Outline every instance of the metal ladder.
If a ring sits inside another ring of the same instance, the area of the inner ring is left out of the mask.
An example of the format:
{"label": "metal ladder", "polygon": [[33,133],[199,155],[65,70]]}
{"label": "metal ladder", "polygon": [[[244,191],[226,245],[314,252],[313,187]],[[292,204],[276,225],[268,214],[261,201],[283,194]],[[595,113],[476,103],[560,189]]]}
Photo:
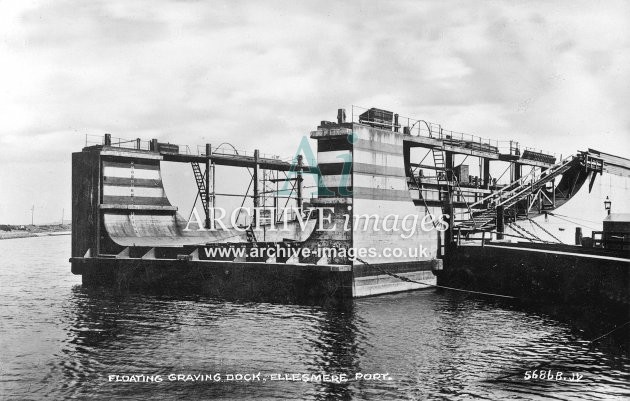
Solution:
{"label": "metal ladder", "polygon": [[436,169],[439,169],[443,171],[445,170],[445,162],[444,153],[442,149],[440,148],[432,148],[434,163]]}
{"label": "metal ladder", "polygon": [[434,163],[436,170],[439,197],[442,201],[444,192],[442,189],[445,185],[447,191],[459,192],[459,195],[466,205],[468,210],[473,227],[476,227],[476,221],[471,208],[467,201],[459,184],[459,178],[455,176],[453,171],[449,170],[453,175],[453,181],[450,181],[447,176],[447,171],[445,161],[445,156],[443,150],[440,148],[432,148]]}
{"label": "metal ladder", "polygon": [[204,212],[208,213],[208,199],[206,195],[205,174],[203,174],[200,167],[198,162],[191,162],[191,164],[195,178],[196,183],[198,188],[198,194],[201,199],[204,210]]}
{"label": "metal ladder", "polygon": [[441,148],[432,148],[433,157],[436,174],[437,183],[438,187],[438,191],[439,199],[442,200],[444,193],[442,189],[444,184],[443,181],[446,181],[446,177],[445,160],[444,154]]}

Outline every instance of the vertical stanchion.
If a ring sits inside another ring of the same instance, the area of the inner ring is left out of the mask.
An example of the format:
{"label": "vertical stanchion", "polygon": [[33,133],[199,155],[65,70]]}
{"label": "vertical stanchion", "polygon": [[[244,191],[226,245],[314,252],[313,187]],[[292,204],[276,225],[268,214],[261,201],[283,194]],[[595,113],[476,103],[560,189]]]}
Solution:
{"label": "vertical stanchion", "polygon": [[298,155],[297,166],[298,171],[297,176],[297,180],[296,184],[297,188],[297,204],[298,212],[301,213],[302,205],[302,182],[303,180],[302,175],[303,157],[302,155]]}
{"label": "vertical stanchion", "polygon": [[205,205],[206,211],[205,209],[206,220],[205,224],[207,229],[211,228],[210,227],[210,180],[211,170],[210,166],[211,162],[210,156],[211,152],[211,145],[206,143],[205,152],[206,156],[205,187],[205,196],[206,200]]}
{"label": "vertical stanchion", "polygon": [[259,164],[259,151],[257,148],[254,152],[254,160],[255,164],[253,174],[253,201],[254,207],[253,220],[252,225],[257,227],[258,223],[258,212],[257,208],[259,207],[259,191],[258,186]]}

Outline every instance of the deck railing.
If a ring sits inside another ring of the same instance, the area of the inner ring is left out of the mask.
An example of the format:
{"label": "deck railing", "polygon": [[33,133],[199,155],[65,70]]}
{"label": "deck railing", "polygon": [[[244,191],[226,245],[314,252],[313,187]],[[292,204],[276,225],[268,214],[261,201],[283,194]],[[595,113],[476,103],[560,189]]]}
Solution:
{"label": "deck railing", "polygon": [[[115,137],[110,136],[110,142],[107,146],[137,150],[151,150],[151,141],[145,140],[138,138],[134,139]],[[225,155],[233,155],[254,157],[254,151],[238,149],[227,143],[224,143],[212,149],[212,154]],[[178,147],[178,153],[188,155],[206,156],[206,149],[205,145],[186,145],[167,143],[169,145],[173,145]],[[106,145],[106,140],[104,135],[85,134],[85,146]],[[289,162],[297,162],[297,156],[281,158],[281,156],[259,152],[259,158],[277,160]]]}
{"label": "deck railing", "polygon": [[[507,140],[499,140],[487,138],[471,134],[445,129],[439,124],[420,119],[398,115],[398,125],[396,125],[393,119],[391,123],[383,122],[377,122],[380,126],[408,134],[414,136],[420,136],[438,139],[455,144],[484,151],[519,156],[526,150],[551,156],[556,156],[556,154],[551,152],[529,147],[522,147],[517,141]],[[352,105],[351,118],[351,122],[362,123],[370,123],[360,119],[360,115],[370,109],[364,107]]]}

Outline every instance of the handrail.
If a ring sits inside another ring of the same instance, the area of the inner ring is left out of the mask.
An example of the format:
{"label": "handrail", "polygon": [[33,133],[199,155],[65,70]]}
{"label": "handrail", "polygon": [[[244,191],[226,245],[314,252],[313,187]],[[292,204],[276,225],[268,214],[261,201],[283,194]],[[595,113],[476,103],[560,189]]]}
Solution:
{"label": "handrail", "polygon": [[495,192],[494,192],[478,201],[472,204],[471,203],[471,208],[478,205],[484,203],[492,198],[496,198],[502,196],[503,193],[507,191],[510,192],[515,189],[519,185],[530,175],[533,174],[531,170],[526,176],[524,176]]}
{"label": "handrail", "polygon": [[[503,201],[498,202],[495,206],[499,206],[514,198],[514,193],[520,194],[524,192],[524,190],[517,192],[516,191],[524,185],[524,181],[534,172],[533,168],[529,173],[505,187],[495,192],[472,204],[471,207],[473,207],[483,203],[491,199],[502,199],[505,195],[509,196]],[[552,173],[556,173],[557,170],[567,165],[573,160],[574,156],[570,155],[568,157],[546,170],[537,178],[533,176],[531,181],[535,180],[539,181],[547,177]]]}
{"label": "handrail", "polygon": [[[495,203],[495,207],[501,205],[501,199],[508,196],[508,199],[516,193],[522,188],[527,185],[529,185],[537,179],[533,168],[529,173],[517,181],[519,184],[512,188],[507,192],[500,195]],[[526,179],[530,178],[531,175],[531,179],[525,184]]]}
{"label": "handrail", "polygon": [[[556,153],[529,147],[521,147],[519,143],[515,141],[486,138],[476,135],[443,129],[441,125],[424,120],[401,115],[398,115],[398,127],[403,127],[408,128],[409,135],[416,136],[427,136],[431,138],[445,139],[448,135],[453,140],[460,140],[465,142],[491,146],[496,147],[499,153],[504,153],[515,154],[515,150],[530,150],[534,152],[556,157]],[[359,117],[361,113],[370,109],[352,104],[351,119],[352,122],[363,123]],[[378,123],[390,127],[394,127],[394,123],[388,124]],[[422,127],[423,123],[427,128]],[[414,131],[415,126],[419,127]],[[406,127],[403,123],[406,122]]]}
{"label": "handrail", "polygon": [[537,180],[529,183],[529,188],[527,187],[501,202],[497,203],[496,206],[506,205],[509,202],[513,200],[529,190],[534,191],[534,187],[538,187],[547,183],[549,179],[554,177],[558,174],[558,171],[565,167],[573,160],[571,156],[548,170],[544,171],[538,178]]}
{"label": "handrail", "polygon": [[[110,136],[110,142],[108,146],[131,149],[142,150],[151,150],[151,141],[143,140],[139,138],[129,139]],[[252,157],[254,152],[250,151],[237,150],[232,144],[225,142],[213,148],[213,154],[226,155],[245,156]],[[180,154],[193,155],[205,156],[205,146],[178,144],[169,142],[170,145],[178,146]],[[105,145],[104,137],[100,135],[89,134],[85,134],[85,146],[92,145]],[[283,160],[280,156],[259,152],[260,159]],[[228,153],[216,152],[216,150],[225,149],[225,145],[229,145],[232,149],[233,153]]]}

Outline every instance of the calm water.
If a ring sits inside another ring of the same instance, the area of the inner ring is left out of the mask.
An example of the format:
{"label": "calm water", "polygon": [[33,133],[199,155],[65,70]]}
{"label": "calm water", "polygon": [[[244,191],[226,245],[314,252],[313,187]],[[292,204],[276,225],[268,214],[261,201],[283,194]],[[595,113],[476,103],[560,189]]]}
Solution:
{"label": "calm water", "polygon": [[[345,310],[328,310],[320,307],[245,303],[226,303],[198,297],[160,297],[140,294],[114,295],[108,292],[82,289],[79,277],[70,273],[69,257],[70,236],[0,240],[0,349],[0,396],[4,399],[78,398],[123,399],[317,399],[524,399],[552,397],[558,399],[621,399],[630,397],[630,358],[606,342],[586,346],[593,336],[535,311],[501,302],[449,293],[426,291],[357,300]],[[346,374],[354,379],[356,373],[388,373],[392,380],[381,381],[351,380],[344,383],[325,383],[271,380],[271,374],[295,374]],[[253,374],[260,372],[261,381],[246,382],[222,381],[177,382],[168,380],[168,374]],[[525,371],[540,367],[569,376],[573,373],[584,375],[581,383],[524,380]],[[137,383],[109,382],[108,375],[161,375],[163,382]],[[511,372],[517,375],[500,379]]]}

